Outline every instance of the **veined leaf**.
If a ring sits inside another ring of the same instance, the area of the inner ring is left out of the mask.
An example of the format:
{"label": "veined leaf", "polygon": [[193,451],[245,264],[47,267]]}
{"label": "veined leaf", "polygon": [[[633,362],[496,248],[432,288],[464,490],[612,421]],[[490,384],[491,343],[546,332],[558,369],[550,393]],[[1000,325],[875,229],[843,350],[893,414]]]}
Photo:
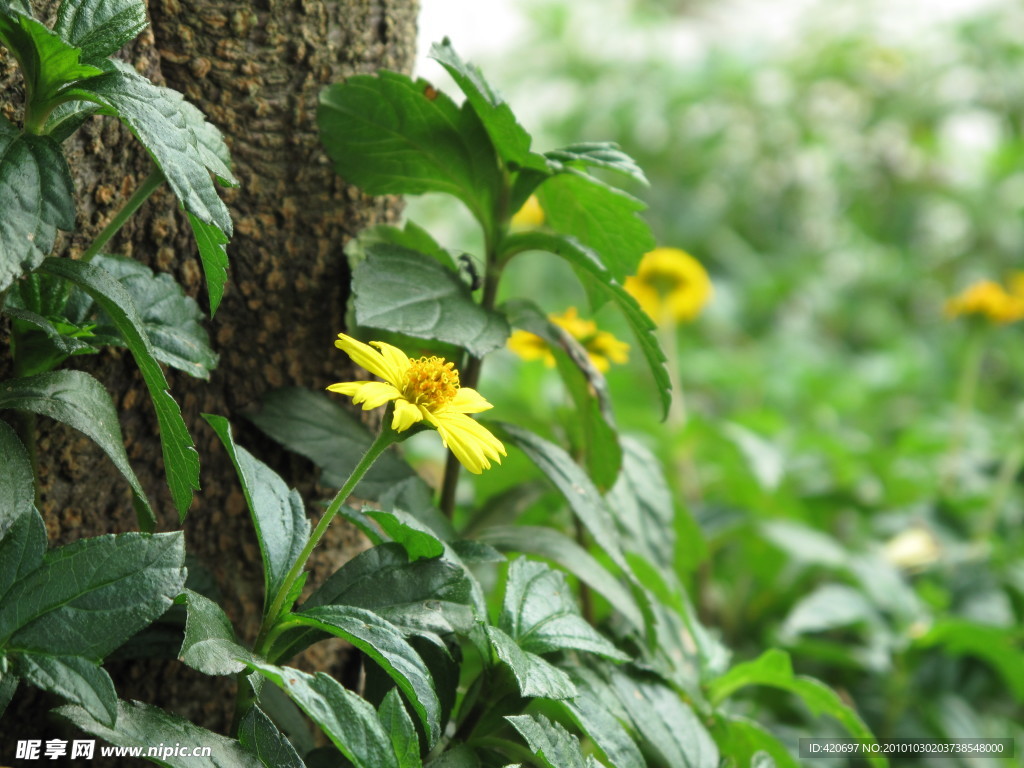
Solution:
{"label": "veined leaf", "polygon": [[82,49],[82,62],[89,62],[109,56],[136,37],[148,25],[144,0],[62,0],[53,30],[67,42]]}
{"label": "veined leaf", "polygon": [[625,436],[622,440],[624,452],[622,473],[606,498],[609,506],[615,510],[615,520],[626,536],[625,548],[640,553],[665,570],[672,570],[675,552],[674,503],[658,458],[637,440]]}
{"label": "veined leaf", "polygon": [[338,174],[371,195],[443,192],[462,200],[481,223],[486,225],[500,186],[499,166],[493,146],[476,113],[466,104],[460,109],[450,98],[422,80],[414,81],[406,75],[385,71],[376,76],[356,75],[321,92],[318,120],[324,144]]}
{"label": "veined leaf", "polygon": [[594,288],[605,295],[619,307],[634,333],[655,380],[663,409],[663,414],[667,414],[671,398],[671,384],[666,367],[666,359],[655,334],[655,325],[631,295],[627,293],[602,260],[601,256],[572,237],[568,237],[540,232],[524,232],[511,235],[503,242],[506,253],[518,253],[531,250],[547,251],[561,257],[574,267],[578,274],[591,281]]}
{"label": "veined leaf", "polygon": [[176,601],[187,605],[187,615],[184,638],[179,655],[180,660],[194,669],[211,676],[235,674],[246,667],[239,659],[255,659],[252,653],[239,644],[230,620],[218,604],[187,588]]}
{"label": "veined leaf", "polygon": [[381,725],[373,708],[369,703],[324,673],[313,676],[296,669],[253,662],[250,666],[285,691],[302,710],[321,727],[324,733],[356,768],[400,768],[390,738]]}
{"label": "veined leaf", "polygon": [[346,640],[378,664],[394,681],[409,699],[423,724],[427,738],[427,747],[431,749],[441,735],[440,704],[431,675],[423,661],[394,625],[369,610],[344,605],[328,605],[301,611],[292,615],[292,619]]}
{"label": "veined leaf", "polygon": [[139,702],[118,701],[117,728],[107,727],[90,712],[79,706],[68,705],[57,708],[54,712],[82,730],[117,746],[142,748],[143,753],[156,744],[172,745],[181,744],[209,747],[211,751],[210,757],[164,755],[160,757],[160,763],[171,768],[262,768],[263,763],[237,741],[202,728],[180,717],[168,713],[157,707]]}
{"label": "veined leaf", "polygon": [[6,380],[0,387],[0,409],[14,409],[27,411],[43,415],[71,426],[87,435],[108,455],[132,488],[140,527],[144,530],[154,530],[156,521],[142,487],[129,464],[116,411],[105,388],[93,377],[83,372],[71,370],[60,370],[30,377]]}
{"label": "veined leaf", "polygon": [[547,768],[591,768],[598,765],[593,759],[584,756],[578,738],[567,731],[559,724],[549,720],[542,715],[518,715],[505,717],[526,741],[530,748],[543,762]]}
{"label": "veined leaf", "polygon": [[393,688],[385,696],[378,710],[378,717],[384,729],[390,736],[397,760],[399,768],[422,768],[419,738],[412,720],[405,708],[397,688]]}
{"label": "veined leaf", "polygon": [[32,375],[52,370],[57,367],[70,356],[78,354],[93,354],[97,352],[96,348],[81,339],[88,338],[93,334],[84,328],[73,326],[69,323],[61,323],[59,328],[46,318],[34,312],[12,306],[6,305],[2,312],[12,318],[16,336],[18,365],[23,375]]}
{"label": "veined leaf", "polygon": [[39,688],[55,694],[92,712],[99,722],[108,727],[114,727],[117,713],[117,697],[113,683],[106,671],[97,663],[78,656],[57,656],[44,653],[15,653],[15,666],[19,675],[26,681]]}
{"label": "veined leaf", "polygon": [[0,220],[0,291],[5,290],[21,275],[37,267],[52,249],[57,229],[72,230],[75,225],[74,190],[68,166],[59,146],[50,137],[22,134],[9,122],[0,115],[0,200],[4,200],[4,213]]}
{"label": "veined leaf", "polygon": [[40,567],[46,551],[46,531],[41,515],[31,506],[32,498],[29,494],[27,506],[15,507],[13,511],[5,506],[3,524],[0,528],[0,598],[5,598],[12,586]]}
{"label": "veined leaf", "polygon": [[[35,498],[34,477],[30,460],[24,447],[13,430],[4,422],[0,421],[0,465],[4,470],[0,475],[0,542],[10,527],[20,516],[33,511]],[[0,575],[0,596],[3,592],[4,580]],[[0,574],[4,568],[0,566]]]}
{"label": "veined leaf", "polygon": [[462,346],[475,356],[479,357],[504,345],[509,335],[508,323],[501,314],[483,309],[473,299],[471,290],[458,275],[424,254],[397,245],[380,244],[367,247],[365,260],[354,266],[352,282],[356,320],[360,325],[392,331],[423,339],[433,339]]}
{"label": "veined leaf", "polygon": [[577,694],[576,688],[567,674],[536,654],[523,650],[514,639],[495,626],[486,626],[485,630],[491,646],[498,657],[509,668],[516,680],[520,693],[524,697],[541,697],[555,700],[570,699]]}
{"label": "veined leaf", "polygon": [[607,169],[623,174],[646,186],[648,181],[639,165],[614,142],[584,142],[570,145],[544,153],[544,157],[555,166],[555,170],[562,171],[565,166],[580,166]]}
{"label": "veined leaf", "polygon": [[594,671],[583,667],[574,667],[568,672],[577,688],[577,696],[561,704],[571,718],[590,739],[597,745],[612,768],[646,768],[646,763],[633,737],[622,723],[629,721],[629,717],[617,702],[614,692],[607,683]]}
{"label": "veined leaf", "polygon": [[206,420],[216,432],[224,445],[237,471],[256,532],[263,560],[265,593],[264,602],[267,607],[283,585],[286,576],[309,539],[310,527],[301,498],[297,491],[288,488],[282,479],[268,467],[235,443],[227,420],[219,416],[204,414]]}
{"label": "veined leaf", "polygon": [[439,245],[427,231],[412,221],[406,221],[403,229],[388,225],[378,225],[364,230],[346,244],[345,251],[352,263],[356,264],[365,259],[369,248],[383,244],[388,244],[412,250],[429,256],[446,268],[456,270],[458,266],[450,253]]}
{"label": "veined leaf", "polygon": [[292,744],[278,729],[272,720],[258,706],[252,706],[240,722],[237,735],[240,744],[250,752],[257,756],[262,765],[272,768],[305,768],[305,765]]}
{"label": "veined leaf", "polygon": [[223,297],[224,288],[227,282],[227,273],[228,259],[226,249],[229,239],[222,229],[215,224],[205,222],[189,211],[188,218],[196,241],[206,278],[211,317],[215,314]]}
{"label": "veined leaf", "polygon": [[181,414],[179,406],[167,390],[168,384],[160,367],[155,358],[155,351],[144,329],[143,321],[129,293],[114,277],[98,266],[86,262],[52,258],[45,261],[41,268],[48,273],[68,280],[90,295],[111,320],[132,354],[148,388],[158,420],[167,481],[180,519],[184,520],[192,500],[193,492],[199,489],[199,459]]}

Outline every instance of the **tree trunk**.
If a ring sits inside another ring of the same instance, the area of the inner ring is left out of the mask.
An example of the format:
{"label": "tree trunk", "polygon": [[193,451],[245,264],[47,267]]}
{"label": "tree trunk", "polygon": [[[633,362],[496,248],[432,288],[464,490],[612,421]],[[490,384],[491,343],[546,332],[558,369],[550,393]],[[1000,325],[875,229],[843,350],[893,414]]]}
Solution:
{"label": "tree trunk", "polygon": [[[333,348],[332,338],[342,329],[348,274],[342,250],[346,239],[367,225],[395,217],[398,201],[367,198],[337,178],[319,145],[315,120],[318,92],[327,84],[353,74],[385,68],[409,71],[414,56],[417,3],[403,0],[263,0],[249,4],[227,0],[150,0],[151,28],[128,50],[128,58],[146,75],[184,93],[225,135],[241,187],[225,193],[236,231],[229,249],[229,283],[222,305],[208,326],[221,363],[209,383],[168,371],[171,391],[180,404],[201,457],[203,485],[184,524],[188,553],[212,574],[241,637],[253,639],[263,599],[260,556],[235,473],[215,436],[199,416],[206,411],[229,417],[240,442],[303,490],[308,504],[327,495],[316,488],[314,467],[283,452],[246,425],[240,416],[272,388],[294,385],[320,389],[349,375],[347,358]],[[43,506],[52,545],[83,537],[136,528],[127,487],[103,454],[78,432],[42,423],[39,438]],[[151,166],[139,144],[111,118],[93,118],[68,142],[79,207],[78,232],[58,243],[58,254],[72,256],[82,251],[146,176]],[[110,350],[97,358],[74,358],[72,364],[93,373],[105,383],[119,408],[129,457],[158,512],[161,530],[176,529],[178,520],[165,487],[156,420],[145,388],[129,355]],[[228,727],[234,681],[193,675],[176,661],[113,663],[119,696],[157,703],[216,731]],[[189,227],[167,188],[157,192],[106,250],[131,256],[159,271],[169,271],[206,307],[202,273]],[[4,733],[40,732],[42,696],[27,696],[22,688],[4,719]],[[338,567],[359,547],[358,536],[340,529],[321,553],[320,567]],[[14,118],[20,84],[11,63],[0,58],[0,89],[6,84],[3,111]]]}

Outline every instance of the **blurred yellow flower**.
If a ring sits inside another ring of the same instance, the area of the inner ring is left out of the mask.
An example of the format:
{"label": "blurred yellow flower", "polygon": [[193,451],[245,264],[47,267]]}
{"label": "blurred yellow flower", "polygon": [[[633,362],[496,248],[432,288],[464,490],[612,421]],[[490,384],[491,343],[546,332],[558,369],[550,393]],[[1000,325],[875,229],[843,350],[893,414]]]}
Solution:
{"label": "blurred yellow flower", "polygon": [[927,528],[920,526],[915,526],[904,530],[885,543],[883,554],[886,560],[896,567],[911,570],[921,569],[937,561],[941,555],[941,547],[935,535]]}
{"label": "blurred yellow flower", "polygon": [[511,226],[515,229],[534,229],[543,225],[545,220],[545,214],[536,195],[531,195],[519,210],[513,216],[511,220]]}
{"label": "blurred yellow flower", "polygon": [[654,249],[643,257],[636,275],[627,278],[624,287],[633,296],[648,315],[658,324],[689,322],[696,318],[712,297],[713,289],[709,276],[699,261],[681,249],[667,247]]}
{"label": "blurred yellow flower", "polygon": [[473,389],[460,386],[459,375],[453,364],[438,357],[423,357],[412,361],[402,350],[383,342],[371,342],[372,347],[341,333],[334,344],[347,353],[355,363],[384,380],[348,382],[329,385],[328,390],[352,397],[354,403],[361,403],[366,411],[393,401],[395,405],[391,428],[401,433],[422,420],[437,430],[444,444],[470,472],[477,474],[490,467],[491,458],[499,463],[506,452],[501,442],[484,427],[465,414],[488,410],[493,406]]}
{"label": "blurred yellow flower", "polygon": [[[603,373],[609,370],[611,363],[625,363],[628,359],[629,345],[608,332],[599,330],[594,321],[580,318],[576,307],[569,307],[563,315],[549,314],[549,320],[565,330],[583,346],[595,368]],[[510,349],[525,360],[534,360],[541,359],[550,367],[555,366],[555,358],[547,342],[540,337],[527,331],[517,330],[510,337],[507,344]]]}
{"label": "blurred yellow flower", "polygon": [[946,302],[945,311],[948,317],[980,315],[994,323],[1005,324],[1024,319],[1024,293],[1020,292],[1024,289],[1023,281],[1019,275],[1013,278],[1013,293],[1008,292],[1002,285],[990,280],[979,281],[969,286],[959,294]]}

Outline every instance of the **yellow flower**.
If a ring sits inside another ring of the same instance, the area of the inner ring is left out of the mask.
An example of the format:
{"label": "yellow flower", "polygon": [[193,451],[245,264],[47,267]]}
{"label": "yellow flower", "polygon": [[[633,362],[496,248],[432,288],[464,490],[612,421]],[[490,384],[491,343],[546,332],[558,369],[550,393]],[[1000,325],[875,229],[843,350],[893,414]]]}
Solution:
{"label": "yellow flower", "polygon": [[648,315],[657,323],[664,324],[670,321],[685,322],[694,320],[712,297],[713,289],[709,276],[701,263],[685,251],[675,248],[657,248],[645,255],[641,261],[637,274],[627,278],[624,287],[633,296]]}
{"label": "yellow flower", "polygon": [[544,211],[535,195],[531,195],[523,205],[518,212],[514,214],[511,220],[511,226],[515,229],[534,229],[543,225],[545,220],[545,215]]}
{"label": "yellow flower", "polygon": [[[1010,294],[999,284],[990,280],[982,280],[971,285],[959,294],[946,302],[945,311],[948,317],[957,317],[965,315],[980,315],[994,323],[1005,324],[1024,319],[1024,296],[1017,293]],[[1014,288],[1018,287],[1015,281]]]}
{"label": "yellow flower", "polygon": [[383,342],[362,343],[344,334],[339,334],[335,346],[347,353],[355,363],[384,380],[348,382],[329,385],[328,390],[353,397],[354,404],[362,403],[364,410],[369,410],[394,401],[393,430],[401,432],[422,421],[437,429],[444,444],[470,472],[477,474],[490,467],[490,459],[499,463],[506,452],[502,443],[484,427],[465,414],[488,410],[492,405],[473,389],[460,386],[459,375],[453,364],[438,357],[421,357],[414,361],[398,348]]}
{"label": "yellow flower", "polygon": [[[582,345],[596,369],[603,373],[609,370],[611,363],[625,363],[628,359],[629,345],[608,332],[598,330],[595,321],[580,319],[576,307],[569,307],[563,315],[549,314],[549,320],[564,329]],[[545,340],[534,334],[517,329],[509,338],[508,347],[525,360],[543,359],[546,365],[552,368],[555,364],[555,358],[549,346]]]}

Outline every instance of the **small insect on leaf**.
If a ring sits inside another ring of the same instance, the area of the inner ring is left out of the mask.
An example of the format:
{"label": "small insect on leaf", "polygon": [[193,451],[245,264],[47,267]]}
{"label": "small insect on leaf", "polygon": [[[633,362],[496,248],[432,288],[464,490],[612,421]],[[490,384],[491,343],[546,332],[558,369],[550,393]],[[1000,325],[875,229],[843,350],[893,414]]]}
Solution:
{"label": "small insect on leaf", "polygon": [[428,83],[423,90],[424,95],[428,100],[433,101],[437,98],[438,94],[438,90]]}

